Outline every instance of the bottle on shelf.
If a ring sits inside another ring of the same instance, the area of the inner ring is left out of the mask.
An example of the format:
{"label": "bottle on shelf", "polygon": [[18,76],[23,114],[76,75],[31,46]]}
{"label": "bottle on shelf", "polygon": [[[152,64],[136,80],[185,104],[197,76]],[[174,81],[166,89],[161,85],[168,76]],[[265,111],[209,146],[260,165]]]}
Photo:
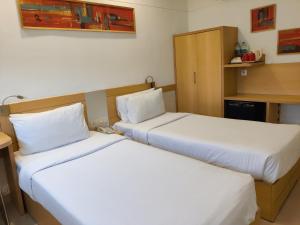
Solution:
{"label": "bottle on shelf", "polygon": [[251,50],[250,49],[246,42],[242,42],[241,47],[241,53],[242,55],[247,53]]}
{"label": "bottle on shelf", "polygon": [[241,57],[241,47],[239,43],[240,42],[237,42],[235,48],[235,57]]}

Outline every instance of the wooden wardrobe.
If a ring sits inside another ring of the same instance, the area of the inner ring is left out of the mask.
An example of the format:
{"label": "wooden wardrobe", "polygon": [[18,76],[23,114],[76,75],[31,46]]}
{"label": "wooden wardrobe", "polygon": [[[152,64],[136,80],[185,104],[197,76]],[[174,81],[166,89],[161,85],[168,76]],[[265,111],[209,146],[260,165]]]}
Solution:
{"label": "wooden wardrobe", "polygon": [[177,107],[179,112],[187,112],[205,115],[222,117],[224,113],[224,92],[229,90],[225,90],[224,83],[225,83],[224,79],[224,64],[228,64],[234,55],[234,49],[237,41],[238,33],[237,35],[238,29],[235,27],[216,27],[218,28],[207,29],[188,33],[180,34],[174,36],[174,53],[176,78],[177,98]]}

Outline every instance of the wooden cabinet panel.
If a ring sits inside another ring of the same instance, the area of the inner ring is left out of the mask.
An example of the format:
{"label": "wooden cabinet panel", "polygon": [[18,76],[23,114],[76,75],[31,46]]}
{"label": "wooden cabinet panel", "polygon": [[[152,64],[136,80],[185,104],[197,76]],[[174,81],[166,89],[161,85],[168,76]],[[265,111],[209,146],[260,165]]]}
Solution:
{"label": "wooden cabinet panel", "polygon": [[[229,70],[224,71],[224,62],[228,63],[234,54],[234,48],[237,41],[237,28],[233,27],[218,27],[214,28],[180,34],[174,36],[176,80],[177,86],[177,106],[179,111],[202,114],[203,115],[223,117],[224,111],[224,95],[228,96],[236,92],[235,86],[236,82],[235,75]],[[224,78],[225,73],[232,76]]]}
{"label": "wooden cabinet panel", "polygon": [[196,45],[196,35],[185,35],[187,36],[182,36],[174,38],[175,52],[175,62],[176,72],[177,94],[177,106],[179,112],[187,112],[196,113],[197,108],[196,101],[196,84],[195,86],[196,79],[195,74],[197,70],[197,55],[195,47]]}
{"label": "wooden cabinet panel", "polygon": [[200,33],[196,35],[197,62],[197,89],[196,93],[197,97],[197,113],[204,115],[215,116],[222,116],[222,78],[222,58],[221,35],[221,31],[219,30],[212,31]]}

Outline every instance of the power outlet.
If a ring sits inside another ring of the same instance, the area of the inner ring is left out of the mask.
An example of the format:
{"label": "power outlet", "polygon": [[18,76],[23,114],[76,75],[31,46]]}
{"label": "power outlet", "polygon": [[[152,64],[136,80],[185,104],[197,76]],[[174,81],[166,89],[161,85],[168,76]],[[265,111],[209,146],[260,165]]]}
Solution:
{"label": "power outlet", "polygon": [[248,74],[248,70],[246,69],[241,69],[241,76],[247,76]]}

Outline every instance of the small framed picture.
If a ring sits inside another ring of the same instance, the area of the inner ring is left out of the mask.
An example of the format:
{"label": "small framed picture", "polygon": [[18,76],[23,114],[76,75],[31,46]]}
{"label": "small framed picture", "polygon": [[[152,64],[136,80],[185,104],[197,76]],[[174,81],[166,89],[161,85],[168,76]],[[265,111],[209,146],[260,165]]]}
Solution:
{"label": "small framed picture", "polygon": [[278,54],[300,54],[300,28],[294,28],[296,29],[280,30],[278,33]]}
{"label": "small framed picture", "polygon": [[251,31],[253,32],[257,32],[275,29],[276,25],[276,4],[272,4],[274,5],[270,5],[253,9],[251,11]]}

